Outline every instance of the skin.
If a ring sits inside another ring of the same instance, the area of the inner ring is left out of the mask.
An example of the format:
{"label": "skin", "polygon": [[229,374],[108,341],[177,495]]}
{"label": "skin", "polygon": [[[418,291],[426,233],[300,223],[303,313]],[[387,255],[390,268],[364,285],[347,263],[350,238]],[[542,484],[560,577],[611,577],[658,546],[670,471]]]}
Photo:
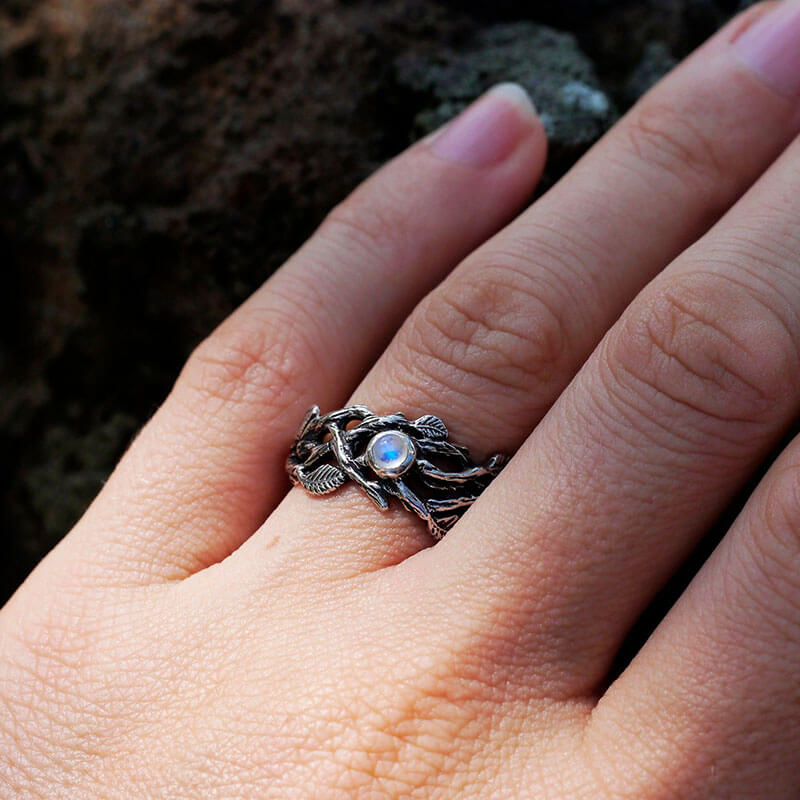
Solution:
{"label": "skin", "polygon": [[[0,795],[30,798],[523,798],[551,800],[798,797],[800,724],[800,443],[789,442],[712,556],[624,673],[606,687],[610,667],[628,630],[789,428],[800,407],[800,99],[779,93],[740,63],[731,44],[769,5],[738,18],[650,93],[560,184],[520,215],[544,164],[546,145],[541,122],[510,105],[504,110],[520,139],[506,159],[480,168],[447,161],[427,139],[382,169],[331,214],[311,240],[191,356],[168,399],[138,437],[86,515],[0,612]],[[288,488],[282,465],[297,424],[313,402],[328,410],[353,401],[379,412],[437,413],[478,459],[499,450],[518,454],[465,518],[435,547],[418,519],[394,507],[383,515],[353,486],[321,500]]]}

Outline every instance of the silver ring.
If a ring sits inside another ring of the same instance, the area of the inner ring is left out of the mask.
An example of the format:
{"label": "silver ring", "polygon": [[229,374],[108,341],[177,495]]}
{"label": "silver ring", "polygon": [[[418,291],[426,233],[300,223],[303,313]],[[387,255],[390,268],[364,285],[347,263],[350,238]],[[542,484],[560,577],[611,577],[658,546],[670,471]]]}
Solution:
{"label": "silver ring", "polygon": [[379,417],[364,406],[357,405],[322,415],[317,405],[310,409],[302,423],[286,463],[286,468],[292,483],[315,495],[325,495],[335,491],[350,480],[360,486],[380,510],[387,510],[392,497],[426,522],[433,537],[439,540],[451,529],[509,460],[503,455],[496,455],[480,466],[471,460],[467,449],[448,441],[448,429],[439,417],[428,414],[410,422],[401,412]]}

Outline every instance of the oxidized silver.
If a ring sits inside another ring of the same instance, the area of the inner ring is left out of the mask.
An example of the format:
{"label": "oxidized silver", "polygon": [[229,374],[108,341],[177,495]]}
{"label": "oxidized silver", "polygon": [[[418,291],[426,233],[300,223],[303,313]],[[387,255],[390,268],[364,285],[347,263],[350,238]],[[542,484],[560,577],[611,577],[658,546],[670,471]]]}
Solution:
{"label": "oxidized silver", "polygon": [[316,405],[306,414],[285,465],[291,481],[315,495],[324,495],[336,491],[350,479],[360,486],[380,510],[388,510],[391,497],[395,497],[404,507],[424,520],[434,538],[439,540],[448,532],[507,463],[507,457],[494,455],[483,466],[472,463],[467,449],[449,442],[447,428],[439,417],[428,414],[410,422],[401,412],[386,416],[376,416],[364,406],[354,406],[322,415]]}

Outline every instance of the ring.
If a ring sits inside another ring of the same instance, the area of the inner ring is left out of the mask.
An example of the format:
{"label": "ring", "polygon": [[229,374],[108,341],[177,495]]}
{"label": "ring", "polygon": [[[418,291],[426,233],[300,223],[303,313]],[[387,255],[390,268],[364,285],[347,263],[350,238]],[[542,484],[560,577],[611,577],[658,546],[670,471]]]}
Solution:
{"label": "ring", "polygon": [[509,460],[503,455],[494,455],[483,465],[474,464],[466,448],[449,442],[447,426],[437,416],[426,415],[410,422],[401,412],[379,417],[364,406],[356,405],[322,415],[318,406],[311,407],[302,423],[286,463],[286,468],[292,482],[314,495],[324,495],[334,492],[350,480],[360,486],[380,510],[388,510],[391,496],[425,521],[434,539],[439,540],[451,529]]}

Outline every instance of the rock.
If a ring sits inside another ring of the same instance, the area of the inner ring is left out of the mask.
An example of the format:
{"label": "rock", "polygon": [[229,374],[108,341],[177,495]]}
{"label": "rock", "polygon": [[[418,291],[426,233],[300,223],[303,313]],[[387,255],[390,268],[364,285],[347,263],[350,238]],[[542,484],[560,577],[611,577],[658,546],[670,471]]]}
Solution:
{"label": "rock", "polygon": [[632,72],[625,86],[624,97],[626,105],[631,105],[664,77],[670,71],[676,66],[677,61],[672,55],[666,44],[662,42],[651,42],[646,47],[641,60]]}
{"label": "rock", "polygon": [[581,52],[573,35],[531,23],[498,24],[481,31],[458,49],[438,47],[432,52],[405,55],[397,60],[398,83],[428,98],[424,107],[415,117],[415,135],[423,135],[442,125],[493,84],[510,80],[520,83],[530,94],[546,127],[550,145],[549,162],[545,184],[555,179],[613,123],[617,115],[613,102],[601,87],[590,60]]}
{"label": "rock", "polygon": [[99,422],[82,434],[69,426],[54,426],[48,429],[42,439],[42,454],[36,465],[27,472],[23,480],[29,500],[42,512],[42,532],[50,539],[60,531],[68,530],[76,521],[100,489],[138,427],[137,421],[129,415],[118,413],[107,420]]}
{"label": "rock", "polygon": [[17,461],[15,471],[6,476],[9,480],[4,500],[4,524],[11,518],[15,526],[10,530],[4,526],[4,556],[0,564],[0,582],[4,595],[9,594],[37,561],[56,545],[65,532],[73,526],[102,486],[139,425],[136,419],[124,413],[115,413],[109,419],[92,421],[86,428],[75,420],[75,408],[67,410],[66,423],[52,423],[45,427],[40,437],[28,436],[29,451]]}

